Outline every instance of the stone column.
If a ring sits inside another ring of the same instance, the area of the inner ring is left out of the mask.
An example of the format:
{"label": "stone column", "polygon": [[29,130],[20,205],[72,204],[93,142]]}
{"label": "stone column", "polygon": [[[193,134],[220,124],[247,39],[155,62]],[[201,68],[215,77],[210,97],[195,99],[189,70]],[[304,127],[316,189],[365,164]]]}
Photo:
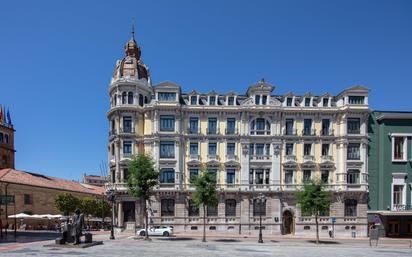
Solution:
{"label": "stone column", "polygon": [[281,174],[281,153],[282,145],[280,141],[277,141],[273,143],[273,154],[271,170],[271,177],[270,184],[272,184],[272,190],[277,190],[280,188]]}
{"label": "stone column", "polygon": [[248,188],[249,180],[249,146],[248,142],[243,142],[242,144],[241,142],[242,152],[240,159],[241,165],[240,176],[241,190],[244,190]]}
{"label": "stone column", "polygon": [[118,221],[117,226],[119,227],[123,227],[124,225],[123,216],[124,218],[123,209],[123,202],[121,201],[119,202],[118,203],[118,216],[117,223]]}

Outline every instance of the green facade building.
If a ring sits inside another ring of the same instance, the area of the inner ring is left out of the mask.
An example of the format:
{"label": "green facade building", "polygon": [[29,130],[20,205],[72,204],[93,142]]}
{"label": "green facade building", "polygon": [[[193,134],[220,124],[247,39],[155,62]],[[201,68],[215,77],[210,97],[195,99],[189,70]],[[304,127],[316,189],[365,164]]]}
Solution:
{"label": "green facade building", "polygon": [[381,233],[383,235],[396,237],[401,236],[412,236],[412,193],[411,189],[412,185],[412,112],[373,111],[370,116],[369,129],[368,133],[370,139],[368,156],[369,190],[369,208],[368,217],[371,224],[379,216]]}

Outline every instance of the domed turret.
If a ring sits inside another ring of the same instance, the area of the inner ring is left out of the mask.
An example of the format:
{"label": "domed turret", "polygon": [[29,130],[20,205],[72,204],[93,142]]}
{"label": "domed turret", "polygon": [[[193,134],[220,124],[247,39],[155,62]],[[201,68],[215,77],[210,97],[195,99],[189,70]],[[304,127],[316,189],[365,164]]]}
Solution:
{"label": "domed turret", "polygon": [[118,61],[112,79],[115,80],[123,78],[135,79],[139,79],[145,78],[150,84],[150,78],[148,68],[143,62],[140,58],[141,56],[141,49],[137,44],[134,38],[134,29],[132,32],[132,38],[126,43],[124,48],[126,56],[121,60]]}

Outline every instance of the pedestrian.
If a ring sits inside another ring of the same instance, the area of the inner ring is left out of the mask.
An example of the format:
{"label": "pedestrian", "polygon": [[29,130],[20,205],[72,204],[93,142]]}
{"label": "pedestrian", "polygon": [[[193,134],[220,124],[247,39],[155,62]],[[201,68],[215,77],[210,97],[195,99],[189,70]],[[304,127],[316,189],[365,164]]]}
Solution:
{"label": "pedestrian", "polygon": [[330,238],[333,238],[333,231],[332,227],[329,227],[328,231]]}

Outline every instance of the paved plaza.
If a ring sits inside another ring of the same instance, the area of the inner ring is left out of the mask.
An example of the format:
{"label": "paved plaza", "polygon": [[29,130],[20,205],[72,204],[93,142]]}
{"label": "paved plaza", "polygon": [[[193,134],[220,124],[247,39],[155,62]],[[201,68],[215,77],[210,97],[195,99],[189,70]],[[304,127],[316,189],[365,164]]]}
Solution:
{"label": "paved plaza", "polygon": [[405,239],[383,239],[378,247],[369,247],[369,242],[364,239],[351,240],[347,239],[335,240],[324,240],[322,244],[316,246],[309,238],[296,238],[276,237],[266,238],[264,244],[258,244],[256,238],[228,237],[209,237],[207,243],[202,243],[200,237],[196,236],[181,235],[171,238],[155,237],[150,241],[146,241],[140,238],[134,238],[128,235],[118,236],[114,241],[108,240],[108,235],[95,235],[95,240],[103,240],[105,244],[84,249],[72,248],[44,247],[44,245],[52,243],[50,240],[46,241],[14,244],[10,243],[0,244],[0,255],[13,257],[22,256],[135,256],[250,256],[280,256],[297,257],[308,256],[359,257],[363,256],[368,257],[412,256],[412,248],[409,248],[409,240]]}

